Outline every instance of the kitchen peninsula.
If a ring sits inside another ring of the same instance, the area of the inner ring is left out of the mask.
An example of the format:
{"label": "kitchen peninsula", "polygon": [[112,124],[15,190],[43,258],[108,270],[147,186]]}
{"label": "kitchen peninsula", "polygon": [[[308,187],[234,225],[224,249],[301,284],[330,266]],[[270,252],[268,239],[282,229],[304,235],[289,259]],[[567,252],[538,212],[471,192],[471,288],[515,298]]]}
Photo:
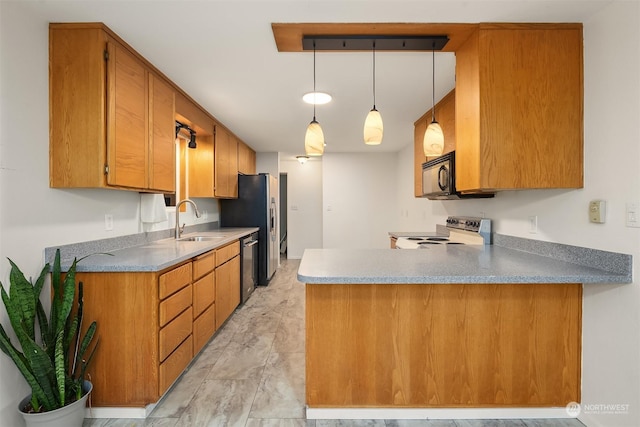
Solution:
{"label": "kitchen peninsula", "polygon": [[[546,256],[495,245],[432,245],[428,249],[412,250],[376,249],[311,249],[304,252],[297,278],[306,284],[306,398],[308,418],[421,418],[438,417],[438,410],[472,408],[494,417],[497,409],[522,410],[516,416],[567,417],[566,404],[581,400],[582,285],[588,283],[631,283],[631,256],[581,248],[593,258],[581,265],[560,256]],[[576,248],[564,245],[546,244],[554,246],[568,259]]]}

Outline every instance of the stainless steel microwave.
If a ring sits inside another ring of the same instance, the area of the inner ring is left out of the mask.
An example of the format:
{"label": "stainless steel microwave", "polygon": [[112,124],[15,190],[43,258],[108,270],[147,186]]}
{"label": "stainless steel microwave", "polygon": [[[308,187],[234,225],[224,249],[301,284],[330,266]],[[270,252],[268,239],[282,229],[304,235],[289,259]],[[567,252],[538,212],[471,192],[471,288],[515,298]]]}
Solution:
{"label": "stainless steel microwave", "polygon": [[492,193],[461,193],[456,190],[455,181],[456,168],[455,159],[455,150],[422,164],[422,189],[423,197],[433,200],[445,200],[475,198],[489,198],[495,195]]}

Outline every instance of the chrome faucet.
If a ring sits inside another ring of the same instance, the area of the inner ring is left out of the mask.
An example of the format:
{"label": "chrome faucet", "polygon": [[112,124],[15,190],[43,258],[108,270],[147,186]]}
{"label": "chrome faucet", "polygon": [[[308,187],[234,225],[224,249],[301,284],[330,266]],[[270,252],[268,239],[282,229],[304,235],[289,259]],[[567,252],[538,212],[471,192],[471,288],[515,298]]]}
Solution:
{"label": "chrome faucet", "polygon": [[188,199],[183,199],[176,204],[175,211],[176,215],[175,230],[175,240],[180,238],[185,226],[185,224],[182,225],[182,227],[180,226],[179,217],[180,208],[182,204],[187,203],[191,204],[193,207],[197,218],[200,218],[201,214],[198,210],[197,205],[192,200]]}

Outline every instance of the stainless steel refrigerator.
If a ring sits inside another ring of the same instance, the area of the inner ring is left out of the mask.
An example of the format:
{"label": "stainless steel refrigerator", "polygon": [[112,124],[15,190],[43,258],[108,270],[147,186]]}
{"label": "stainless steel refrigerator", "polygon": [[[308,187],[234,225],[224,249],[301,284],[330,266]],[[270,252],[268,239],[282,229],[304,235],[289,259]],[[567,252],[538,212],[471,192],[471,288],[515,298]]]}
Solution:
{"label": "stainless steel refrigerator", "polygon": [[220,227],[259,227],[258,238],[258,285],[267,285],[275,272],[278,265],[279,251],[279,242],[277,228],[278,211],[277,206],[278,183],[276,178],[268,174],[260,174],[256,175],[238,175],[238,199],[220,199]]}

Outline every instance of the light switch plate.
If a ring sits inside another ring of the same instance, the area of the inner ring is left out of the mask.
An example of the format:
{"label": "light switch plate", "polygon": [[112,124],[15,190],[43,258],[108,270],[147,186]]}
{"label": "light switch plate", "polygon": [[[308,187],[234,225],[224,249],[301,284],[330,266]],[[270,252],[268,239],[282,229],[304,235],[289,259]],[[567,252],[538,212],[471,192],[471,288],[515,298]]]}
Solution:
{"label": "light switch plate", "polygon": [[640,228],[640,202],[631,202],[626,204],[626,226],[629,227]]}
{"label": "light switch plate", "polygon": [[602,200],[594,200],[589,203],[589,218],[590,222],[595,223],[605,223],[606,211],[606,201]]}

